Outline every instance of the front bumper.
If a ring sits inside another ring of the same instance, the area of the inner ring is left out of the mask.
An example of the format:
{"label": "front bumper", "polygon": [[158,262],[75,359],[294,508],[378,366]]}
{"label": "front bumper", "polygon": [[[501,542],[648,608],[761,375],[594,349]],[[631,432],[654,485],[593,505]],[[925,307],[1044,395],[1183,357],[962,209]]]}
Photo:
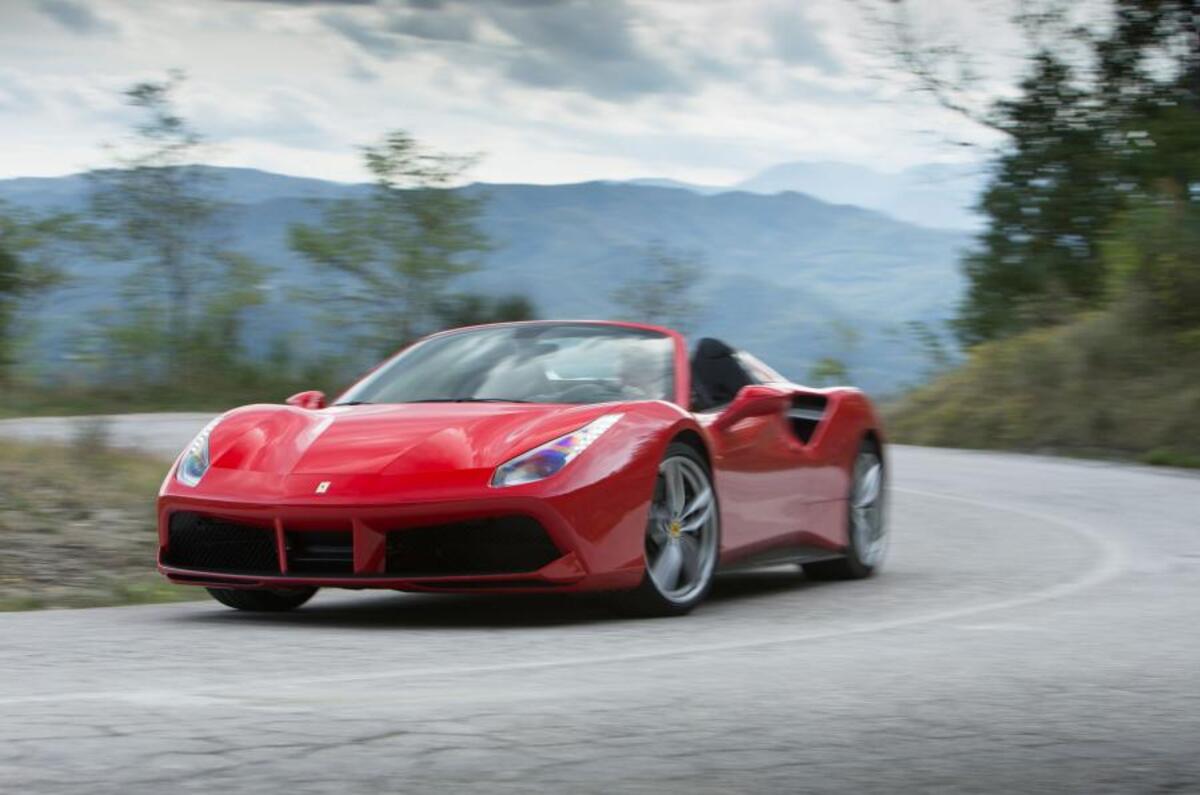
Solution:
{"label": "front bumper", "polygon": [[[298,500],[291,504],[230,499],[193,493],[169,485],[159,499],[159,571],[174,583],[225,588],[341,587],[425,591],[495,592],[613,590],[636,587],[643,573],[643,539],[649,495],[636,485],[647,481],[642,474],[626,470],[577,488],[563,488],[568,484],[533,485],[528,488],[474,490],[449,499],[408,501]],[[504,554],[509,537],[529,546],[530,555]],[[191,541],[208,537],[211,543],[188,549],[180,528],[188,529]],[[474,547],[491,554],[470,555]],[[516,537],[510,532],[515,525],[522,529]]]}

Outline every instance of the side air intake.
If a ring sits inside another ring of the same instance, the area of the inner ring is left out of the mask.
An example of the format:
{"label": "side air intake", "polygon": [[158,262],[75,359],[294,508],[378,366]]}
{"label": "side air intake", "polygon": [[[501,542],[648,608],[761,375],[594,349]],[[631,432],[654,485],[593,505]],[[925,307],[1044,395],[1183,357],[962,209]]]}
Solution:
{"label": "side air intake", "polygon": [[789,418],[792,430],[796,437],[806,444],[810,442],[826,413],[828,401],[824,396],[816,395],[798,395],[793,398],[791,407],[789,411]]}

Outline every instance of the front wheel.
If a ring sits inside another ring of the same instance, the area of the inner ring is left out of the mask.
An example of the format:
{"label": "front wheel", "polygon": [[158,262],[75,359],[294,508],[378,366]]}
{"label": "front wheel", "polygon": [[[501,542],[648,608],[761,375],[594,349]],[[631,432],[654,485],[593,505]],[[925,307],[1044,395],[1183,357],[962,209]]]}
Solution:
{"label": "front wheel", "polygon": [[207,588],[208,593],[217,601],[229,607],[244,611],[255,612],[281,612],[295,609],[310,600],[317,591],[317,588],[304,588],[281,590],[231,589]]}
{"label": "front wheel", "polygon": [[628,614],[643,616],[669,616],[686,614],[702,601],[711,587],[717,562],[719,545],[719,514],[717,497],[707,465],[693,447],[680,443],[672,443],[659,467],[644,539],[646,571],[639,587],[618,597],[617,607]]}
{"label": "front wheel", "polygon": [[885,483],[885,471],[880,451],[876,443],[865,439],[855,460],[848,499],[848,516],[849,536],[845,557],[835,560],[804,564],[803,568],[806,575],[813,579],[860,579],[870,576],[881,565],[887,546],[887,530],[884,511]]}

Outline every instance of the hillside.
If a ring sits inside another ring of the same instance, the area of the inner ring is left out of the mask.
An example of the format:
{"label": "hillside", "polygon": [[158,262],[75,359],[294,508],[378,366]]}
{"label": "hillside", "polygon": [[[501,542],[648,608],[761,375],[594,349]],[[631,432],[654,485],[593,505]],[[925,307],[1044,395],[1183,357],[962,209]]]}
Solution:
{"label": "hillside", "polygon": [[1200,466],[1200,337],[1149,331],[1116,308],[1081,317],[1068,325],[1034,331],[976,347],[961,367],[908,394],[888,411],[890,432],[896,441],[933,446],[1006,449],[1076,455],[1133,458],[1155,464]]}
{"label": "hillside", "polygon": [[[706,308],[690,331],[720,336],[757,352],[793,377],[802,378],[813,360],[825,355],[845,355],[856,382],[875,391],[889,391],[916,379],[922,363],[915,347],[897,334],[905,322],[916,319],[937,322],[950,314],[963,286],[955,263],[965,234],[919,227],[865,209],[831,204],[797,193],[768,195],[732,191],[706,195],[687,190],[645,185],[595,182],[563,185],[474,185],[464,190],[489,197],[482,225],[495,244],[484,269],[465,280],[461,286],[493,292],[522,292],[533,297],[543,317],[607,317],[616,311],[608,299],[613,289],[636,272],[643,247],[654,240],[701,253],[710,271],[699,292]],[[240,169],[214,169],[214,194],[237,204],[212,229],[212,239],[276,268],[269,300],[250,327],[264,350],[272,337],[310,327],[310,309],[294,306],[290,288],[318,283],[311,266],[287,248],[287,229],[292,223],[318,221],[322,201],[363,191],[363,187]],[[122,266],[81,260],[68,263],[74,283],[43,310],[41,345],[48,364],[60,360],[81,329],[81,319],[96,309],[118,307]],[[80,208],[87,198],[86,179],[73,177],[0,181],[0,200],[38,208]],[[856,328],[862,341],[846,356],[831,325],[836,322]]]}

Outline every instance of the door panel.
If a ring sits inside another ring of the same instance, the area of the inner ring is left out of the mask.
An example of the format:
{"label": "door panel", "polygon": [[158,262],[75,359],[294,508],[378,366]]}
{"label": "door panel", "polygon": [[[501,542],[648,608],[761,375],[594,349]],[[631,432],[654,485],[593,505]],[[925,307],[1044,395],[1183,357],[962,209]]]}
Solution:
{"label": "door panel", "polygon": [[826,521],[827,513],[820,504],[838,498],[831,490],[839,481],[836,467],[819,456],[815,443],[820,441],[820,429],[809,435],[809,445],[803,441],[788,410],[776,414],[744,419],[723,430],[711,429],[715,458],[715,475],[722,501],[723,547],[733,558],[778,545],[812,544],[837,548],[842,530]]}
{"label": "door panel", "polygon": [[790,437],[790,430],[782,414],[747,418],[722,431],[715,431],[717,477],[722,503],[724,545],[730,549],[758,547],[776,537],[800,530],[797,520],[810,496],[804,491],[803,461]]}

